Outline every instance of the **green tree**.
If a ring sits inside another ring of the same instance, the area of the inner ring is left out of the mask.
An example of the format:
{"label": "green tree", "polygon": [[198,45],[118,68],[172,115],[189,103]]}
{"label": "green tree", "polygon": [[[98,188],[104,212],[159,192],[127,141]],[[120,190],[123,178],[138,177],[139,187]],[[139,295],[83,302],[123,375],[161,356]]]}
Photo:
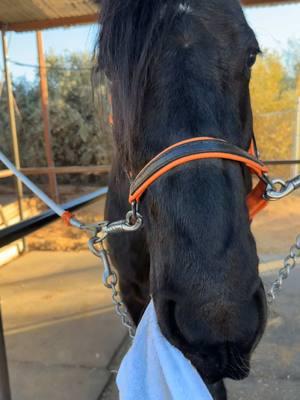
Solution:
{"label": "green tree", "polygon": [[[111,127],[108,120],[110,106],[108,99],[108,88],[106,84],[97,85],[96,92],[101,94],[101,105],[96,108],[92,86],[92,65],[89,54],[81,53],[68,53],[58,56],[51,52],[46,58],[48,78],[50,124],[55,165],[59,166],[80,165],[84,166],[93,165],[110,164],[112,151]],[[41,113],[38,69],[33,82],[24,79],[20,79],[14,82],[14,94],[17,106],[17,124],[20,142],[22,165],[36,167],[46,165],[43,138],[43,129]],[[11,155],[11,144],[6,103],[6,93],[4,89],[0,101],[0,128],[1,146],[7,154]],[[84,182],[94,180],[83,176],[79,178]],[[60,177],[61,181],[70,181],[70,177]]]}

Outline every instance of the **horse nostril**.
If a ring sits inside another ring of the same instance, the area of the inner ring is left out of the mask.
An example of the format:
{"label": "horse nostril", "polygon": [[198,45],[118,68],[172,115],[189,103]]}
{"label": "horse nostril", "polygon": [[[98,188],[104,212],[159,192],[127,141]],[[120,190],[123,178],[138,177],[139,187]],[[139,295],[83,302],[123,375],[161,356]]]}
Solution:
{"label": "horse nostril", "polygon": [[175,323],[175,314],[176,302],[173,300],[164,300],[160,314],[160,318],[164,320],[168,326],[171,333],[173,332],[174,333],[175,328],[177,328],[176,324]]}
{"label": "horse nostril", "polygon": [[176,319],[176,302],[173,300],[169,300],[167,303],[168,322],[169,322],[171,333],[177,337],[179,338],[181,335],[181,333],[178,325]]}

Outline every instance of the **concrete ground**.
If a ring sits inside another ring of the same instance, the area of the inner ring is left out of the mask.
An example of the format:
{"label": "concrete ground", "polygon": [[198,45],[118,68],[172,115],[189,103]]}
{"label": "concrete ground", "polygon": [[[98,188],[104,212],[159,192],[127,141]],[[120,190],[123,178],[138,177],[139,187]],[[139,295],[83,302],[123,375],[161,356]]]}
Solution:
{"label": "concrete ground", "polygon": [[[117,393],[114,382],[115,374],[121,359],[128,346],[126,334],[112,308],[110,294],[101,284],[101,268],[96,258],[85,251],[76,253],[50,252],[32,252],[11,263],[0,270],[0,289],[6,336],[13,400],[117,400]],[[227,382],[230,400],[300,400],[300,314],[299,310],[300,296],[300,270],[295,269],[292,273],[275,305],[271,307],[268,327],[263,340],[254,356],[251,376],[243,382]],[[272,261],[262,266],[263,278],[268,287],[275,275],[272,269],[280,266],[280,261]]]}
{"label": "concrete ground", "polygon": [[[268,327],[262,341],[255,352],[252,363],[252,372],[249,378],[241,382],[228,381],[227,386],[229,390],[229,400],[300,400],[300,314],[299,310],[300,298],[300,269],[295,269],[292,273],[291,277],[285,283],[282,291],[275,303],[270,307]],[[271,262],[264,265],[263,280],[268,288],[277,275],[276,273],[267,270],[279,264]]]}
{"label": "concrete ground", "polygon": [[101,283],[101,265],[95,257],[86,251],[77,253],[47,252],[31,252],[0,269],[0,288],[13,400],[97,400],[113,375],[111,363],[123,342],[126,334],[113,310],[110,293]]}

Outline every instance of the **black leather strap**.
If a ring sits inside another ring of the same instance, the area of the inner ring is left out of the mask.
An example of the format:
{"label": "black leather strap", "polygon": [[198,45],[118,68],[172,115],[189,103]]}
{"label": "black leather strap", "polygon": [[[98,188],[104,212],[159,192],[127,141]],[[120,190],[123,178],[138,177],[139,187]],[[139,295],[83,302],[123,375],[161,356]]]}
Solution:
{"label": "black leather strap", "polygon": [[212,140],[202,140],[181,144],[166,151],[152,160],[144,167],[131,184],[130,191],[130,195],[132,195],[155,173],[169,164],[179,159],[192,155],[208,153],[216,153],[230,154],[242,157],[251,161],[262,167],[264,164],[256,158],[252,156],[247,152],[234,145],[231,144],[223,140],[217,139]]}

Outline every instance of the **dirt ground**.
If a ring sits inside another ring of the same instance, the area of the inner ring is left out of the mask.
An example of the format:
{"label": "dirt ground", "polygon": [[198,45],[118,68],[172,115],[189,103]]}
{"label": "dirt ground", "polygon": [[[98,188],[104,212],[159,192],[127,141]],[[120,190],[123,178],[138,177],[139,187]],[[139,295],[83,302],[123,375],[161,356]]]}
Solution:
{"label": "dirt ground", "polygon": [[[266,261],[273,258],[275,259],[287,253],[292,244],[295,240],[296,235],[300,233],[300,225],[299,221],[300,209],[300,196],[295,195],[278,202],[271,202],[268,207],[256,217],[252,227],[257,243],[259,253],[262,261]],[[77,251],[86,249],[86,244],[87,238],[86,234],[76,230],[67,228],[63,222],[59,221],[40,230],[34,234],[28,237],[28,246],[30,250],[38,250]],[[79,219],[89,222],[97,222],[103,220],[103,211],[105,199],[103,199],[76,213]]]}
{"label": "dirt ground", "polygon": [[[53,223],[31,235],[27,239],[27,245],[29,250],[58,251],[78,251],[87,249],[87,234],[76,229],[67,227],[61,220]],[[88,223],[95,223],[103,220],[103,212],[105,200],[104,198],[83,209],[75,212],[76,216],[80,221]]]}
{"label": "dirt ground", "polygon": [[263,262],[273,258],[276,259],[280,255],[286,254],[295,240],[296,236],[300,234],[300,222],[299,218],[300,212],[300,195],[294,195],[277,202],[270,203],[266,209],[261,212],[256,218],[253,224],[253,230],[257,244],[259,253]]}

